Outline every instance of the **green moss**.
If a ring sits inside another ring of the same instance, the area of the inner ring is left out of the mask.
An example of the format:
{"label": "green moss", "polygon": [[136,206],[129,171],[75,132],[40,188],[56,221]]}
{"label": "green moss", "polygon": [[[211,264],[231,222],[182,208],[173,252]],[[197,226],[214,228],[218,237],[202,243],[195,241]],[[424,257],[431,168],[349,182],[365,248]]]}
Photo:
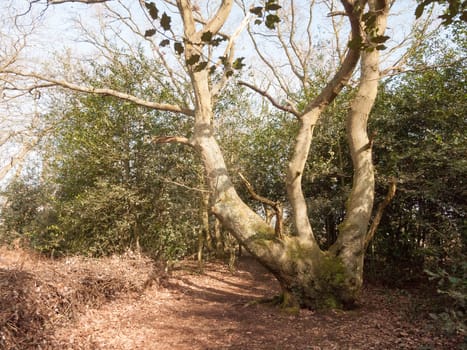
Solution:
{"label": "green moss", "polygon": [[313,262],[318,261],[320,253],[319,249],[309,245],[308,246],[301,244],[294,238],[289,238],[287,244],[288,254],[291,260],[298,262],[299,261],[309,261]]}
{"label": "green moss", "polygon": [[334,296],[328,296],[322,300],[322,307],[320,308],[329,309],[341,309],[343,306],[342,302],[341,302]]}
{"label": "green moss", "polygon": [[328,286],[333,289],[336,288],[340,289],[345,282],[346,276],[346,271],[344,266],[340,258],[336,257],[325,256],[320,262],[319,267],[319,272],[318,279],[322,282],[323,286]]}
{"label": "green moss", "polygon": [[270,227],[267,225],[256,225],[256,227],[254,227],[255,234],[251,236],[246,240],[245,241],[245,245],[255,244],[260,246],[267,247],[272,243],[279,243],[280,241],[275,234],[274,230]]}
{"label": "green moss", "polygon": [[344,307],[349,297],[347,291],[346,282],[347,274],[344,266],[340,258],[327,255],[325,255],[321,260],[317,268],[317,274],[315,278],[315,307],[323,309],[339,309]]}

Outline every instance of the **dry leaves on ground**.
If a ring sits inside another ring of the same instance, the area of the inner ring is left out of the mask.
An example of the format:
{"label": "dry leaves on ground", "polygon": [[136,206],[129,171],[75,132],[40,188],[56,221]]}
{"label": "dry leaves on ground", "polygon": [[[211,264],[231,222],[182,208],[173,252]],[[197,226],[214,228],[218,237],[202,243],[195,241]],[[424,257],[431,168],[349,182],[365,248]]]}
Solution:
{"label": "dry leaves on ground", "polygon": [[183,262],[169,275],[148,259],[137,256],[129,256],[100,259],[71,258],[54,261],[37,258],[24,252],[1,249],[0,254],[0,348],[11,349],[182,349],[273,349],[315,350],[326,349],[461,349],[461,337],[448,337],[437,331],[425,312],[414,312],[413,297],[408,293],[372,287],[365,288],[360,307],[350,311],[323,311],[301,310],[299,315],[289,315],[275,307],[253,302],[257,299],[276,295],[279,291],[276,281],[251,258],[243,258],[239,263],[237,272],[231,273],[226,266],[218,262],[206,263],[201,274],[195,262]]}

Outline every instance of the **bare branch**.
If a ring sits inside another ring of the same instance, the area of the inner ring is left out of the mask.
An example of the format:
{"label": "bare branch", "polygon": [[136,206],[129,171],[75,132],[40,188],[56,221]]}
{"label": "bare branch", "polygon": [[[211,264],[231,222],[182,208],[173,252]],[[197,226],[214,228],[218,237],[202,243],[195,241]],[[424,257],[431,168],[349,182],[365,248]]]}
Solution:
{"label": "bare branch", "polygon": [[249,83],[243,81],[239,81],[238,83],[251,89],[265,97],[277,108],[283,111],[291,113],[297,117],[301,116],[300,115],[300,114],[296,109],[290,101],[287,106],[285,106],[276,101],[272,96],[265,91],[260,89],[257,87]]}
{"label": "bare branch", "polygon": [[[349,48],[345,57],[339,69],[319,95],[306,106],[305,110],[306,112],[316,108],[323,108],[333,101],[334,99],[349,81],[360,58],[360,50]],[[360,27],[360,17],[354,13],[354,6],[346,1],[342,1],[349,19],[351,26],[351,39],[356,38],[361,36]]]}
{"label": "bare branch", "polygon": [[[247,25],[251,17],[250,15],[247,15],[232,35],[230,36],[228,44],[224,52],[224,57],[227,57],[228,62],[228,66],[231,66],[234,57],[235,47],[235,42],[238,37]],[[225,85],[228,80],[227,70],[225,70],[222,79],[212,88],[213,96],[217,96],[218,94]],[[219,61],[218,65],[223,64]]]}
{"label": "bare branch", "polygon": [[88,4],[103,3],[111,0],[48,0],[47,3],[53,5],[57,4],[70,3],[75,3],[75,2]]}
{"label": "bare branch", "polygon": [[258,194],[254,191],[253,187],[249,181],[241,173],[237,173],[242,180],[247,188],[248,191],[252,197],[254,199],[273,208],[276,216],[275,232],[278,237],[281,238],[283,237],[283,211],[282,204],[278,201],[276,202],[269,199]]}
{"label": "bare branch", "polygon": [[[74,91],[93,94],[112,96],[128,101],[132,102],[138,105],[162,111],[181,113],[192,117],[194,114],[193,110],[182,107],[176,105],[153,102],[125,93],[115,90],[107,88],[98,88],[83,86],[68,82],[47,77],[34,73],[25,73],[16,71],[6,70],[3,73],[19,76],[30,78],[49,83],[46,87],[57,86],[62,87]],[[34,85],[33,87],[29,89],[34,89]]]}
{"label": "bare branch", "polygon": [[204,193],[211,193],[211,191],[204,189],[197,188],[191,187],[179,182],[175,181],[162,177],[157,177],[160,179],[164,182],[178,186],[189,190]]}
{"label": "bare branch", "polygon": [[210,32],[213,34],[217,34],[218,32],[224,24],[227,18],[230,13],[232,8],[233,2],[232,0],[223,0],[217,12],[208,23],[204,26],[203,31],[204,32]]}
{"label": "bare branch", "polygon": [[193,145],[188,138],[180,136],[155,136],[157,137],[152,138],[152,142],[156,144],[171,143],[177,143],[187,145],[193,147]]}
{"label": "bare branch", "polygon": [[389,186],[388,191],[384,199],[378,206],[378,208],[374,217],[371,225],[367,233],[365,240],[365,248],[367,247],[374,236],[379,225],[384,211],[386,207],[390,204],[396,193],[397,179],[391,177]]}

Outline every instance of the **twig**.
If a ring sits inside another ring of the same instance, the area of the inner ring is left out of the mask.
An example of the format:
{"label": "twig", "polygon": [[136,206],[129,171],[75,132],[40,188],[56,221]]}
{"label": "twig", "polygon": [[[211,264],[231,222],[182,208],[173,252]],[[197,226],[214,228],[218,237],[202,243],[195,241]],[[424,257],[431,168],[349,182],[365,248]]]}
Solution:
{"label": "twig", "polygon": [[275,231],[276,235],[280,238],[284,237],[283,236],[283,211],[281,203],[277,201],[277,202],[271,200],[258,194],[254,191],[253,187],[243,175],[240,172],[238,175],[242,180],[247,188],[248,191],[253,198],[253,199],[257,200],[262,203],[272,207],[275,213],[276,218]]}
{"label": "twig", "polygon": [[389,186],[388,191],[384,199],[379,205],[376,213],[371,225],[367,233],[365,241],[365,248],[367,247],[374,236],[379,225],[384,211],[386,207],[387,207],[394,197],[396,192],[397,182],[397,178],[391,178]]}
{"label": "twig", "polygon": [[279,103],[270,95],[265,91],[260,89],[257,87],[251,84],[244,81],[239,81],[238,83],[251,89],[265,97],[277,108],[283,111],[291,113],[297,117],[299,118],[300,114],[290,103],[287,107]]}

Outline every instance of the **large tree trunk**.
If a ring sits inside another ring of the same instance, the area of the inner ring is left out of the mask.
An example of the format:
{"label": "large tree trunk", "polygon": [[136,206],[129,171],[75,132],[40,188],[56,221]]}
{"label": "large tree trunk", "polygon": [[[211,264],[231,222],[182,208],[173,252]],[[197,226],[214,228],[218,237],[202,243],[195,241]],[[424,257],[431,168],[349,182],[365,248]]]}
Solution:
{"label": "large tree trunk", "polygon": [[[360,290],[363,258],[363,244],[373,202],[373,170],[371,160],[371,149],[366,132],[366,120],[373,104],[378,78],[378,51],[364,54],[362,62],[362,79],[357,96],[349,113],[348,130],[355,170],[354,184],[345,221],[340,231],[340,237],[330,251],[324,252],[320,249],[314,237],[306,211],[306,206],[301,185],[301,180],[312,138],[313,127],[324,109],[336,96],[350,78],[360,56],[359,50],[349,49],[341,68],[319,96],[309,103],[299,121],[301,125],[287,175],[287,190],[293,211],[296,235],[279,238],[272,227],[242,201],[233,186],[219,145],[213,135],[212,118],[212,94],[210,88],[208,72],[204,70],[198,71],[192,67],[188,67],[195,95],[195,127],[190,142],[201,154],[213,203],[211,210],[221,222],[223,227],[234,235],[241,245],[275,276],[280,283],[283,291],[283,304],[288,307],[345,307],[354,304]],[[178,0],[179,8],[182,14],[187,42],[185,49],[186,60],[201,49],[190,43],[197,43],[205,28],[197,32],[188,1]],[[361,19],[364,0],[342,0],[351,23],[353,37],[361,37]],[[220,28],[215,26],[223,11],[232,4],[225,0],[215,20],[206,24],[213,34]],[[374,0],[371,11],[379,10]],[[383,12],[377,11],[377,17]]]}

